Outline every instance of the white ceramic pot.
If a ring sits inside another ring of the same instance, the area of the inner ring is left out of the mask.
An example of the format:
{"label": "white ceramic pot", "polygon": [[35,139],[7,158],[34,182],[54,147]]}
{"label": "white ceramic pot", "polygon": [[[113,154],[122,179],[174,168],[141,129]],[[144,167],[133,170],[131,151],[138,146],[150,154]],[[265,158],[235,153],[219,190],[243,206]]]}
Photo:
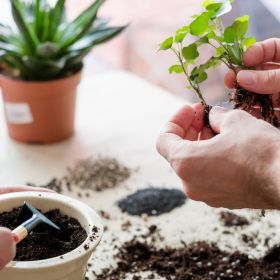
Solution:
{"label": "white ceramic pot", "polygon": [[[0,272],[0,279],[3,280],[84,280],[87,264],[92,253],[100,241],[103,233],[103,227],[100,218],[93,209],[77,200],[64,196],[51,193],[26,192],[22,193],[16,193],[1,195],[0,198],[0,213],[2,212],[9,211],[16,207],[22,206],[24,201],[28,201],[34,206],[44,211],[47,211],[53,209],[58,209],[65,214],[77,219],[85,229],[88,235],[88,237],[83,244],[74,250],[64,255],[49,259],[39,261],[21,262],[14,261],[7,265],[5,269]],[[92,230],[94,226],[100,229],[95,239],[90,238],[93,234]],[[89,247],[88,251],[84,249],[86,243]]]}

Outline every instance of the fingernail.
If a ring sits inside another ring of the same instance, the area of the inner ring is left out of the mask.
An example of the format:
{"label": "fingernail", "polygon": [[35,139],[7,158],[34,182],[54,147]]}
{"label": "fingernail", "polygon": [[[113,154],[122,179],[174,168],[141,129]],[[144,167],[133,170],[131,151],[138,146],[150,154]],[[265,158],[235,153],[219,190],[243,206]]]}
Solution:
{"label": "fingernail", "polygon": [[256,80],[255,78],[255,74],[251,73],[253,72],[245,71],[240,71],[238,74],[237,78],[238,82],[243,84],[246,85],[251,85],[255,84]]}

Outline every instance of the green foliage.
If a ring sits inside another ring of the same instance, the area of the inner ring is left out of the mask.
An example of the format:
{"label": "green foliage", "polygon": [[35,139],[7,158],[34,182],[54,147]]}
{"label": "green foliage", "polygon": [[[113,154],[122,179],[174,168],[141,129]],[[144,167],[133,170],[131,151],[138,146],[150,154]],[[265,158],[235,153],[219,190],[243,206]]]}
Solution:
{"label": "green foliage", "polygon": [[105,0],[97,0],[93,3],[72,22],[68,22],[65,15],[65,0],[57,0],[52,7],[48,1],[44,0],[33,0],[28,2],[24,0],[10,0],[14,22],[18,28],[15,30],[8,26],[0,24],[0,65],[5,74],[25,80],[49,80],[61,78],[72,74],[78,71],[82,68],[84,58],[94,46],[104,43],[115,37],[124,30],[127,26],[109,27],[107,20],[99,19],[97,15],[100,7],[104,4]]}
{"label": "green foliage", "polygon": [[188,46],[183,48],[182,50],[182,54],[185,59],[187,62],[195,60],[199,55],[199,53],[197,49],[197,45],[194,43]]}
{"label": "green foliage", "polygon": [[162,42],[160,46],[160,50],[167,50],[172,48],[173,42],[173,37],[170,37],[168,38],[164,41]]}
{"label": "green foliage", "polygon": [[[229,68],[235,71],[239,68],[245,69],[242,58],[245,51],[257,41],[254,37],[246,37],[249,27],[249,16],[238,17],[230,26],[224,27],[221,16],[231,11],[233,0],[205,0],[202,5],[204,9],[201,13],[191,16],[190,24],[177,30],[174,37],[169,37],[161,46],[160,50],[172,50],[175,54],[179,63],[174,65],[169,68],[169,72],[179,74],[184,73],[186,76],[190,85],[204,104],[206,103],[200,90],[200,84],[208,79],[207,71],[223,63]],[[203,44],[215,49],[215,56],[211,56],[206,62],[199,64],[200,48]],[[189,34],[197,39],[191,44],[185,44],[185,40]]]}

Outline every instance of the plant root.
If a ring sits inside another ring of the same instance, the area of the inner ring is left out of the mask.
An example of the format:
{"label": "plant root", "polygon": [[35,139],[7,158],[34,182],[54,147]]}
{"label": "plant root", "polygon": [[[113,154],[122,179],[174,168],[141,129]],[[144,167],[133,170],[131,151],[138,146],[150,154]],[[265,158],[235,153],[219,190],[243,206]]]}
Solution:
{"label": "plant root", "polygon": [[257,105],[260,109],[260,112],[262,116],[262,119],[266,121],[272,125],[278,128],[280,124],[278,119],[276,115],[275,115],[273,103],[272,99],[272,95],[266,94],[258,94],[248,91],[244,89],[239,86],[236,91],[236,93],[234,97],[231,101],[232,101],[234,105],[234,109],[240,109],[244,110],[249,113],[251,113],[256,107]]}
{"label": "plant root", "polygon": [[209,115],[212,108],[212,106],[204,104],[203,103],[204,107],[204,123],[205,127],[210,128],[212,130],[209,119]]}

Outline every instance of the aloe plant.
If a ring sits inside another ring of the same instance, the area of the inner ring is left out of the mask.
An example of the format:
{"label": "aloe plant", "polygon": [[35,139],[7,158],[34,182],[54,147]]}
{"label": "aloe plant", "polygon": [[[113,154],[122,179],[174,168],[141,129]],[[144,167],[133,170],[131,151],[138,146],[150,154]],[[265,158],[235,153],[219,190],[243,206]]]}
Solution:
{"label": "aloe plant", "polygon": [[106,42],[113,38],[123,31],[126,26],[108,27],[108,21],[97,17],[98,12],[100,7],[104,4],[105,0],[97,0],[71,22],[68,22],[65,15],[65,0],[58,0],[53,5],[47,0],[35,0],[31,1],[17,0],[10,0],[13,18],[16,28],[2,24],[0,24],[0,67],[3,73],[12,77],[27,80],[34,80],[39,81],[57,79],[71,75],[82,68],[84,58],[91,50],[95,46]]}
{"label": "aloe plant", "polygon": [[[202,5],[204,10],[199,14],[193,15],[189,25],[186,25],[176,31],[175,35],[168,38],[161,43],[160,50],[171,50],[175,55],[178,62],[169,68],[169,72],[179,74],[184,73],[190,86],[196,93],[202,104],[205,106],[207,115],[211,107],[207,104],[199,85],[208,79],[207,70],[218,66],[222,63],[232,70],[237,73],[239,69],[248,69],[243,62],[243,56],[246,50],[256,42],[255,38],[247,35],[249,27],[249,16],[246,15],[236,18],[230,26],[225,27],[221,18],[221,16],[231,11],[234,0],[205,0]],[[238,86],[235,95],[232,99],[234,108],[239,108],[250,112],[256,107],[260,107],[260,111],[262,115],[263,119],[278,127],[279,123],[274,113],[271,95],[261,95],[250,92]],[[197,60],[200,56],[199,49],[202,45],[207,45],[214,49],[215,54],[209,57],[205,63],[199,64]],[[189,36],[195,41],[190,44],[185,44],[185,38]]]}

